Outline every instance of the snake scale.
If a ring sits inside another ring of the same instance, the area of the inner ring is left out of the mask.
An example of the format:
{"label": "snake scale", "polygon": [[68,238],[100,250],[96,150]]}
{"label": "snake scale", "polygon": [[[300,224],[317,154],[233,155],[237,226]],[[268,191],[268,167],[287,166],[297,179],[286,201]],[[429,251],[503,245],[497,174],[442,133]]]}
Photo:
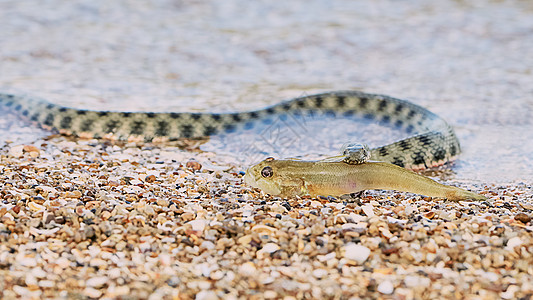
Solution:
{"label": "snake scale", "polygon": [[371,149],[371,159],[390,163],[413,170],[424,169],[442,165],[454,159],[460,152],[459,142],[452,128],[439,116],[422,107],[407,101],[383,95],[371,94],[355,91],[336,91],[295,98],[260,110],[234,113],[201,113],[171,112],[167,113],[94,111],[78,109],[61,106],[36,98],[7,94],[0,94],[0,104],[22,115],[43,128],[78,137],[105,138],[118,140],[141,139],[147,142],[154,141],[170,141],[185,138],[196,138],[210,136],[221,132],[237,130],[241,127],[250,128],[255,121],[274,115],[295,111],[320,111],[331,115],[348,117],[357,116],[404,130],[410,135],[406,138],[393,143]]}

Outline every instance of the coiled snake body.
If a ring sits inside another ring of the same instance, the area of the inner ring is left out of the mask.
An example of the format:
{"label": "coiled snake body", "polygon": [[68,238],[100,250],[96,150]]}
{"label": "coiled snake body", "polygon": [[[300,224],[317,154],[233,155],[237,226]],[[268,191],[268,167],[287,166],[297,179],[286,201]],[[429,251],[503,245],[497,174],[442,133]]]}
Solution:
{"label": "coiled snake body", "polygon": [[172,140],[210,136],[221,132],[237,130],[240,126],[248,127],[256,121],[269,116],[294,111],[322,111],[332,115],[358,116],[403,129],[411,136],[390,144],[371,149],[371,160],[388,162],[413,170],[424,169],[442,165],[454,159],[460,152],[459,142],[453,130],[442,118],[422,107],[407,101],[386,96],[353,91],[337,91],[295,98],[257,111],[229,113],[189,113],[179,112],[161,113],[139,112],[117,112],[84,110],[60,106],[35,98],[0,93],[0,105],[17,112],[46,129],[50,129],[61,133],[80,137],[107,138],[119,140],[127,140],[133,138],[140,138],[146,142]]}

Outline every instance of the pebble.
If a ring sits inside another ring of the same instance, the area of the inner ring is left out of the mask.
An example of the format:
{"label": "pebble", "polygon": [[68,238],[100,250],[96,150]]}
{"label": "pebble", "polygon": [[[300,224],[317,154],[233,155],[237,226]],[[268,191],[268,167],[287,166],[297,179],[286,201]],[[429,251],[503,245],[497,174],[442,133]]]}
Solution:
{"label": "pebble", "polygon": [[276,228],[264,225],[256,225],[252,227],[252,231],[261,234],[266,234],[268,235],[276,232],[277,231]]}
{"label": "pebble", "polygon": [[29,209],[35,212],[42,211],[40,210],[45,210],[45,207],[34,202],[29,202],[28,205]]}
{"label": "pebble", "polygon": [[266,291],[265,291],[263,295],[265,299],[274,299],[278,297],[278,293],[276,291],[268,290]]}
{"label": "pebble", "polygon": [[190,212],[186,212],[182,214],[181,215],[182,220],[186,222],[189,221],[194,220],[196,216],[195,215],[195,214]]}
{"label": "pebble", "polygon": [[203,232],[206,226],[206,220],[198,219],[191,221],[186,224],[192,225],[191,226],[193,231]]}
{"label": "pebble", "polygon": [[347,259],[355,261],[360,264],[364,263],[368,258],[371,252],[370,249],[364,246],[353,243],[348,243],[344,248],[344,257]]}
{"label": "pebble", "polygon": [[370,204],[365,204],[367,205],[363,205],[362,208],[363,212],[370,218],[374,217],[375,215],[373,206]]}
{"label": "pebble", "polygon": [[515,215],[514,219],[520,221],[525,224],[526,224],[531,221],[531,217],[527,215],[524,213],[519,213]]}
{"label": "pebble", "polygon": [[193,161],[189,161],[186,163],[186,167],[195,171],[199,171],[202,167],[202,166],[199,162],[192,160]]}
{"label": "pebble", "polygon": [[155,175],[149,175],[145,177],[144,181],[148,183],[152,183],[157,179]]}
{"label": "pebble", "polygon": [[19,145],[11,147],[9,151],[9,155],[14,156],[12,157],[18,158],[23,156],[24,146],[25,145]]}
{"label": "pebble", "polygon": [[102,296],[103,292],[97,289],[89,287],[88,287],[84,290],[83,294],[88,297],[91,298],[98,298]]}
{"label": "pebble", "polygon": [[242,264],[239,269],[239,271],[245,275],[254,275],[257,269],[256,269],[255,265],[251,262],[247,262],[247,263]]}
{"label": "pebble", "polygon": [[100,277],[94,277],[87,280],[85,284],[90,287],[100,287],[107,283],[108,279],[107,277],[102,276]]}
{"label": "pebble", "polygon": [[509,251],[514,250],[515,247],[518,246],[522,245],[523,242],[521,238],[519,237],[514,237],[510,239],[509,239],[507,243],[507,245],[505,249]]}
{"label": "pebble", "polygon": [[198,300],[218,300],[219,298],[214,291],[201,291],[196,295],[195,299]]}
{"label": "pebble", "polygon": [[391,282],[387,280],[380,283],[377,288],[377,291],[383,294],[388,295],[392,294],[394,290],[394,286],[393,286],[392,282]]}
{"label": "pebble", "polygon": [[252,240],[252,236],[250,235],[245,235],[247,236],[243,236],[239,238],[237,242],[241,245],[248,245]]}
{"label": "pebble", "polygon": [[328,271],[324,269],[314,269],[312,273],[314,277],[319,278],[319,279],[322,278],[326,277],[328,275]]}
{"label": "pebble", "polygon": [[266,253],[272,253],[280,249],[280,246],[274,243],[266,243],[261,250],[262,251]]}

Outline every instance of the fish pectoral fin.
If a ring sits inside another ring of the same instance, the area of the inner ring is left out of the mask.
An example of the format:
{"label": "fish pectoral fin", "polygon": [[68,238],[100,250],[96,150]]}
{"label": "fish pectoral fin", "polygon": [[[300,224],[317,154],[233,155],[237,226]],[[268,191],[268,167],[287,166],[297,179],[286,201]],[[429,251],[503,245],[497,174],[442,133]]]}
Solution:
{"label": "fish pectoral fin", "polygon": [[278,186],[281,190],[281,195],[286,196],[284,197],[297,196],[301,196],[306,195],[308,194],[308,190],[306,186],[305,181],[301,178],[295,177],[291,177],[293,178],[284,178],[280,181],[284,182]]}

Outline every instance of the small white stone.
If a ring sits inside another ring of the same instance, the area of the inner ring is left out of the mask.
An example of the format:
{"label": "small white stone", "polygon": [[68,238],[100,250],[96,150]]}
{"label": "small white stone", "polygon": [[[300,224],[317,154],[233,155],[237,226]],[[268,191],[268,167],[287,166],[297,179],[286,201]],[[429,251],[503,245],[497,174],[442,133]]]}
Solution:
{"label": "small white stone", "polygon": [[336,253],[334,252],[330,252],[332,253],[329,253],[325,255],[319,255],[318,254],[317,259],[322,262],[330,260],[336,258]]}
{"label": "small white stone", "polygon": [[194,220],[187,223],[192,226],[192,230],[196,231],[203,232],[203,229],[204,231],[206,225],[206,221],[201,219],[196,219],[198,220]]}
{"label": "small white stone", "polygon": [[29,232],[37,236],[39,235],[50,236],[54,235],[54,234],[60,230],[61,229],[57,227],[52,229],[38,229],[33,227],[31,228],[30,228]]}
{"label": "small white stone", "polygon": [[362,209],[365,214],[369,217],[371,217],[375,216],[375,214],[373,210],[373,206],[371,204],[367,204],[363,206],[362,205]]}
{"label": "small white stone", "polygon": [[23,266],[29,267],[33,267],[37,266],[37,262],[35,258],[27,257],[22,258],[24,259],[18,260],[18,263]]}
{"label": "small white stone", "polygon": [[42,268],[38,267],[31,269],[31,274],[37,278],[46,278],[47,274]]}
{"label": "small white stone", "polygon": [[393,237],[392,233],[388,230],[390,229],[384,228],[380,228],[381,233],[385,238],[389,239]]}
{"label": "small white stone", "polygon": [[273,243],[268,243],[260,250],[266,253],[272,253],[280,249],[280,248],[277,244]]}
{"label": "small white stone", "polygon": [[500,297],[504,299],[513,299],[515,298],[515,294],[519,289],[519,287],[515,285],[510,285],[505,292],[500,293]]}
{"label": "small white stone", "polygon": [[360,245],[353,243],[348,243],[344,248],[345,251],[344,256],[346,259],[353,260],[361,264],[366,261],[370,254],[370,249],[361,245]]}
{"label": "small white stone", "polygon": [[12,287],[13,291],[19,295],[24,296],[29,294],[29,290],[27,288],[20,286],[16,285]]}
{"label": "small white stone", "polygon": [[261,281],[262,284],[266,285],[270,284],[275,281],[275,278],[271,276],[266,276],[268,277],[263,277],[263,279]]}
{"label": "small white stone", "polygon": [[386,295],[392,294],[394,290],[394,288],[393,284],[389,281],[384,281],[380,283],[377,288],[378,292],[379,292]]}
{"label": "small white stone", "polygon": [[26,285],[28,286],[33,285],[37,285],[38,283],[37,279],[32,275],[31,274],[27,274],[25,280]]}
{"label": "small white stone", "polygon": [[278,295],[276,291],[268,290],[266,291],[265,291],[263,295],[265,299],[275,299]]}
{"label": "small white stone", "polygon": [[34,202],[30,202],[29,201],[28,206],[30,209],[31,210],[35,212],[43,210],[45,210],[45,207],[41,205]]}
{"label": "small white stone", "polygon": [[415,287],[417,286],[419,281],[419,277],[417,276],[407,275],[403,280],[406,287],[411,288]]}
{"label": "small white stone", "polygon": [[351,214],[349,215],[352,221],[352,222],[356,223],[360,222],[364,220],[366,220],[366,218],[358,214],[356,214],[352,212],[353,213],[349,213]]}
{"label": "small white stone", "polygon": [[223,272],[219,270],[213,272],[211,272],[210,277],[209,275],[210,279],[215,280],[219,280],[223,278],[224,276],[224,272]]}
{"label": "small white stone", "polygon": [[213,242],[209,241],[205,241],[201,243],[200,247],[208,250],[211,250],[215,248],[215,244]]}
{"label": "small white stone", "polygon": [[419,287],[429,287],[431,282],[429,278],[411,275],[407,275],[404,279],[404,283],[406,287],[410,288]]}
{"label": "small white stone", "polygon": [[357,224],[351,223],[344,223],[346,224],[342,224],[341,227],[344,230],[348,230],[353,229],[357,227]]}
{"label": "small white stone", "polygon": [[402,220],[398,219],[388,216],[387,217],[387,221],[388,223],[405,224],[409,221],[407,220]]}
{"label": "small white stone", "polygon": [[319,278],[323,278],[327,276],[328,275],[328,271],[324,269],[317,269],[312,272],[312,273],[314,277]]}
{"label": "small white stone", "polygon": [[10,148],[9,154],[14,157],[18,157],[16,158],[23,156],[23,151],[24,145],[18,145]]}
{"label": "small white stone", "polygon": [[417,210],[415,206],[411,205],[407,205],[405,208],[405,214],[409,216],[410,215],[416,211]]}
{"label": "small white stone", "polygon": [[506,250],[510,251],[514,250],[514,247],[521,245],[523,242],[520,237],[514,237],[510,239],[509,239],[505,248]]}
{"label": "small white stone", "polygon": [[93,287],[100,287],[107,283],[108,282],[108,278],[104,276],[99,276],[101,277],[95,277],[91,278],[86,281],[86,286]]}
{"label": "small white stone", "polygon": [[239,270],[242,274],[247,275],[254,275],[257,269],[256,269],[255,265],[251,262],[247,262],[240,266]]}
{"label": "small white stone", "polygon": [[195,299],[198,300],[218,300],[219,298],[214,291],[207,291],[203,290],[205,291],[199,291],[201,292],[197,293]]}
{"label": "small white stone", "polygon": [[83,291],[84,295],[89,297],[92,298],[99,298],[102,294],[102,292],[96,289],[89,287],[88,287]]}
{"label": "small white stone", "polygon": [[47,288],[51,288],[55,286],[55,282],[54,282],[50,280],[42,280],[40,281],[39,281],[38,285],[40,286],[38,287]]}

